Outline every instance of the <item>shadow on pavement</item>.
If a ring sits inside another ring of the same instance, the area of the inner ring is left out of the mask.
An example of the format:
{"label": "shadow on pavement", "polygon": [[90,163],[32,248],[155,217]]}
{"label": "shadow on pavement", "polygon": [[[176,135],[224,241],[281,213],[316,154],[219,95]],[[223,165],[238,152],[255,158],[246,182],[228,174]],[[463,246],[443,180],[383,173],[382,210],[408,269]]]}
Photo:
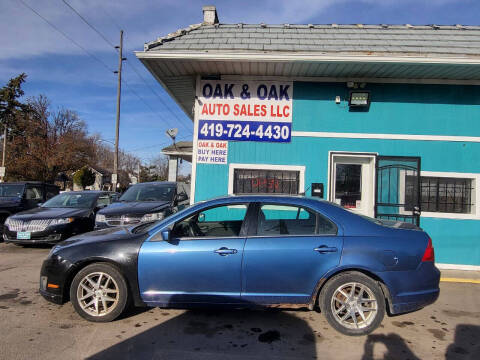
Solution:
{"label": "shadow on pavement", "polygon": [[364,345],[364,353],[361,360],[374,360],[374,346],[379,343],[384,345],[387,349],[387,351],[384,355],[383,359],[398,359],[421,360],[410,349],[403,338],[396,334],[392,333],[387,335],[381,334],[374,334],[368,335]]}
{"label": "shadow on pavement", "polygon": [[[311,359],[316,357],[315,343],[324,340],[310,328],[306,321],[285,311],[268,310],[264,311],[252,310],[223,310],[202,309],[187,311],[176,317],[168,320],[93,355],[88,359],[124,359],[192,358],[219,359],[234,355],[239,359],[243,357],[274,358],[294,358]],[[160,309],[160,313],[165,316],[169,315],[167,309]]]}
{"label": "shadow on pavement", "polygon": [[480,359],[480,326],[465,324],[460,324],[456,326],[455,333],[454,342],[448,346],[445,356],[446,360],[461,359]]}

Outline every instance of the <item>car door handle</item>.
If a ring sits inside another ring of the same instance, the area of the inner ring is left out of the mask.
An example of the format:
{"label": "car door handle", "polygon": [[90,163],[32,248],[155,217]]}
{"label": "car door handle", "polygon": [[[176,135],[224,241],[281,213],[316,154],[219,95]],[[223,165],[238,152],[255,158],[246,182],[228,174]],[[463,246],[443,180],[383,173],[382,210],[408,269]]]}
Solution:
{"label": "car door handle", "polygon": [[314,251],[316,251],[322,254],[323,253],[331,253],[336,252],[338,251],[337,247],[328,247],[325,245],[324,245],[314,248]]}
{"label": "car door handle", "polygon": [[231,249],[224,247],[222,247],[214,251],[215,253],[221,256],[225,256],[231,254],[235,254],[237,253],[237,249]]}

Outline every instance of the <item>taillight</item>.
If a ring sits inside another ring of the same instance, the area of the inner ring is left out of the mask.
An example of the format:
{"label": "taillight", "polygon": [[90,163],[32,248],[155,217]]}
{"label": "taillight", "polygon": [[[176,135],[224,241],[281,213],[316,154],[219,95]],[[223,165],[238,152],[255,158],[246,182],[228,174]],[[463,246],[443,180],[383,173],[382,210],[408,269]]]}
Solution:
{"label": "taillight", "polygon": [[435,260],[434,249],[433,247],[431,238],[429,236],[429,239],[427,247],[425,250],[422,260],[422,262],[429,261],[433,261]]}

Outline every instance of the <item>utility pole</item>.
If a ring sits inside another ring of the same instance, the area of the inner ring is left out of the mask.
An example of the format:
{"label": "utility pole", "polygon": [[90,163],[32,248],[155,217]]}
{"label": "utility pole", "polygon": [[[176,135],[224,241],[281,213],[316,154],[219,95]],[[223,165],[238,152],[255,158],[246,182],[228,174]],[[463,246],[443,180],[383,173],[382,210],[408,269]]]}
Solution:
{"label": "utility pole", "polygon": [[116,122],[116,126],[115,133],[116,131],[115,142],[114,167],[112,179],[113,189],[115,192],[117,188],[118,176],[118,167],[119,161],[118,157],[119,151],[119,135],[120,115],[121,93],[121,85],[122,65],[123,61],[127,59],[123,57],[123,29],[120,32],[120,45],[115,47],[115,48],[119,50],[119,63],[118,70],[113,73],[117,73],[118,77],[117,96],[117,105]]}
{"label": "utility pole", "polygon": [[140,174],[141,168],[140,163],[139,161],[137,165],[138,167],[137,166],[138,171],[138,175],[137,182],[140,183]]}

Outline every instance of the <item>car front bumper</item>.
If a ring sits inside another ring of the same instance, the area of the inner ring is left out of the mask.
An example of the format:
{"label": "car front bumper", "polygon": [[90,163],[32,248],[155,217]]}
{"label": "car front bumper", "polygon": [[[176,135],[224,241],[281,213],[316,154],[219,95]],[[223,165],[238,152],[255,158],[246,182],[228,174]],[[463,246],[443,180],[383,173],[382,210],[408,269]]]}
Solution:
{"label": "car front bumper", "polygon": [[67,280],[73,265],[68,261],[54,254],[50,256],[43,262],[40,273],[39,293],[48,301],[58,304],[62,304],[68,300],[68,285]]}
{"label": "car front bumper", "polygon": [[17,239],[17,231],[10,231],[7,226],[4,229],[3,236],[3,240],[7,243],[12,243],[24,245],[35,244],[54,244],[64,240],[68,238],[73,235],[73,226],[70,224],[66,224],[64,225],[60,225],[45,229],[45,231],[31,232],[31,239]]}

